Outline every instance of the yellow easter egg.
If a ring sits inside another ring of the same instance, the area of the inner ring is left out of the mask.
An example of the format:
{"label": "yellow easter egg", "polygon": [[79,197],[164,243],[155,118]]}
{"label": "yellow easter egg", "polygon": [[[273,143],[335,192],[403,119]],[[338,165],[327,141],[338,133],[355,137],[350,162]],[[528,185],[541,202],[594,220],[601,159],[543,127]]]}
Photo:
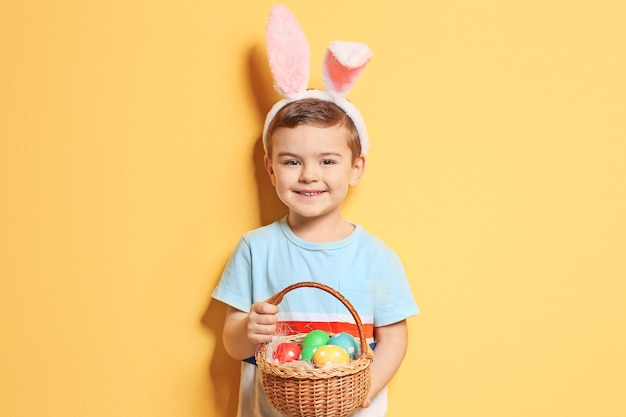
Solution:
{"label": "yellow easter egg", "polygon": [[318,348],[315,352],[313,358],[313,362],[315,365],[320,367],[329,364],[349,364],[351,360],[350,361],[350,356],[344,349],[339,346],[333,345],[326,345]]}

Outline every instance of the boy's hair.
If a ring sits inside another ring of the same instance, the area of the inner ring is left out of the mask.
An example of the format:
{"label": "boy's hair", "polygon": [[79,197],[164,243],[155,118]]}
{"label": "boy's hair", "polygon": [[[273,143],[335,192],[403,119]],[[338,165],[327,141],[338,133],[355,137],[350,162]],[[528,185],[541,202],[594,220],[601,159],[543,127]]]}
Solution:
{"label": "boy's hair", "polygon": [[278,111],[269,125],[267,131],[267,154],[271,157],[272,153],[273,143],[272,137],[274,132],[280,128],[294,128],[300,125],[313,125],[319,127],[327,127],[338,126],[345,127],[348,132],[348,145],[352,153],[352,162],[354,163],[361,154],[361,144],[357,130],[351,118],[337,105],[331,102],[315,98],[304,98],[287,104]]}

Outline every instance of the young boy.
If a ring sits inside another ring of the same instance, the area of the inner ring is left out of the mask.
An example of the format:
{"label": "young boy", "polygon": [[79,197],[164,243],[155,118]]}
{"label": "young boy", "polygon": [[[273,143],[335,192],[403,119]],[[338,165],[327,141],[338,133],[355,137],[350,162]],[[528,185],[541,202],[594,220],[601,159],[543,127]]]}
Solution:
{"label": "young boy", "polygon": [[279,198],[289,209],[287,217],[244,235],[227,265],[213,296],[229,305],[223,334],[226,350],[234,359],[245,360],[242,365],[239,417],[279,416],[264,396],[259,373],[251,360],[259,344],[268,341],[278,328],[300,334],[317,328],[334,333],[347,330],[356,335],[356,328],[345,307],[332,297],[317,289],[301,288],[287,295],[278,307],[263,301],[294,282],[317,281],[333,287],[353,304],[363,322],[368,342],[375,343],[375,359],[371,365],[372,387],[369,396],[355,416],[383,416],[387,408],[386,386],[399,367],[407,349],[407,333],[406,318],[418,313],[404,270],[396,254],[379,240],[359,226],[345,220],[341,214],[341,205],[350,187],[359,183],[365,168],[365,157],[361,152],[361,143],[355,125],[342,109],[334,103],[314,98],[307,98],[288,103],[277,112],[267,129],[265,165]]}

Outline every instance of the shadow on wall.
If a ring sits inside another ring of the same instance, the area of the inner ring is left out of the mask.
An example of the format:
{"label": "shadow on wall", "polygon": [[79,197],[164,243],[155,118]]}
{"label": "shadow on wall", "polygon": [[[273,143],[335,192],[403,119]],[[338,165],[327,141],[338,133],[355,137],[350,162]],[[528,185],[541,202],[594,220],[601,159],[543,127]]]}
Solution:
{"label": "shadow on wall", "polygon": [[261,225],[266,225],[287,215],[288,211],[287,209],[277,196],[274,188],[270,181],[269,176],[264,166],[264,147],[260,138],[255,144],[253,157],[255,168],[255,177],[257,186],[260,214],[259,212]]}
{"label": "shadow on wall", "polygon": [[261,135],[266,115],[274,104],[281,99],[273,87],[273,79],[269,69],[268,60],[264,48],[255,44],[248,53],[248,69],[250,88],[258,116],[258,127],[259,135],[256,139],[252,157],[255,169],[254,171],[257,189],[260,212],[260,225],[266,225],[287,215],[287,209],[278,198],[272,185],[264,165],[264,150]]}
{"label": "shadow on wall", "polygon": [[202,323],[214,336],[215,344],[209,366],[210,387],[212,388],[215,408],[215,415],[227,417],[236,416],[237,412],[240,371],[240,363],[229,356],[225,350],[222,335],[224,321],[227,307],[222,303],[212,298],[208,307],[202,318]]}
{"label": "shadow on wall", "polygon": [[[227,308],[225,304],[211,298],[208,307],[201,320],[203,325],[214,335],[215,344],[209,367],[209,372],[215,407],[215,415],[226,417],[236,416],[237,412],[240,371],[240,363],[229,356],[224,348],[222,334]],[[281,99],[273,88],[273,82],[264,50],[257,45],[251,48],[248,55],[248,66],[250,79],[250,89],[253,95],[252,101],[259,114],[258,131],[262,132],[265,116],[275,102]],[[259,205],[259,215],[260,225],[265,225],[283,217],[287,214],[287,209],[278,198],[272,185],[264,166],[264,150],[260,133],[254,144],[251,157],[253,162]],[[217,271],[218,277],[222,271]]]}

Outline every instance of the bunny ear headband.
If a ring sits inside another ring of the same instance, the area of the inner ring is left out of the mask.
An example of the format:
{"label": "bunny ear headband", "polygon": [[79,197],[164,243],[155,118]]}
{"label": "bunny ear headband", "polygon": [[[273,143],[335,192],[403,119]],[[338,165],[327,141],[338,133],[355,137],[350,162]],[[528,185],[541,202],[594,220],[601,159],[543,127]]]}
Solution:
{"label": "bunny ear headband", "polygon": [[354,85],[359,75],[373,55],[366,44],[361,43],[338,41],[332,42],[329,46],[323,62],[323,74],[324,90],[306,90],[309,80],[310,52],[308,43],[304,33],[292,13],[284,5],[277,5],[271,11],[266,31],[266,41],[270,67],[273,75],[276,90],[285,97],[274,105],[266,116],[263,133],[263,146],[267,151],[267,129],[278,111],[288,103],[306,98],[315,98],[336,104],[348,115],[356,127],[361,142],[362,156],[367,153],[369,143],[364,120],[356,107],[345,98]]}

